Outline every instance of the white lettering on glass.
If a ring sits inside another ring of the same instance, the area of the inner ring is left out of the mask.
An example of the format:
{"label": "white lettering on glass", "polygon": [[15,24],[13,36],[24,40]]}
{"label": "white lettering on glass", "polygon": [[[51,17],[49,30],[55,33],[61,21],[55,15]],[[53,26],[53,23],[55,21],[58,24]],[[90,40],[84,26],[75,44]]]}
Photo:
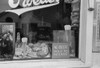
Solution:
{"label": "white lettering on glass", "polygon": [[40,0],[33,0],[33,5],[39,5],[40,4]]}
{"label": "white lettering on glass", "polygon": [[48,0],[49,3],[52,3],[56,0]]}
{"label": "white lettering on glass", "polygon": [[31,0],[24,0],[22,4],[22,7],[26,7],[31,6],[33,1]]}
{"label": "white lettering on glass", "polygon": [[[8,0],[8,3],[11,8],[15,8],[19,5],[20,1],[21,0]],[[14,2],[18,1],[17,2],[17,3]]]}
{"label": "white lettering on glass", "polygon": [[22,3],[19,1],[21,0],[8,0],[9,6],[12,8],[17,8],[21,3],[21,6],[24,7],[29,7],[33,5],[39,5],[51,3],[59,2],[59,0],[23,0]]}
{"label": "white lettering on glass", "polygon": [[48,3],[48,0],[40,0],[40,2],[41,4]]}

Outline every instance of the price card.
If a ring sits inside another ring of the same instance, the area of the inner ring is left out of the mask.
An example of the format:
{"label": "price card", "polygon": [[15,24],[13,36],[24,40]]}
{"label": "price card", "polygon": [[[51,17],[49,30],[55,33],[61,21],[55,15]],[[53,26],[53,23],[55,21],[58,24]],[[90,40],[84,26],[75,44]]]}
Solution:
{"label": "price card", "polygon": [[68,43],[53,43],[52,48],[52,58],[55,59],[68,59],[69,57],[69,47]]}

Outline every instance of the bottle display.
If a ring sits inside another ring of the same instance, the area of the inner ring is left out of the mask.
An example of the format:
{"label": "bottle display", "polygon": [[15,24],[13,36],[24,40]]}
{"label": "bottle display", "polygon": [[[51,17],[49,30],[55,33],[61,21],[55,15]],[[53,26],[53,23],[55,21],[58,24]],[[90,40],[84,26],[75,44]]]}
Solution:
{"label": "bottle display", "polygon": [[28,39],[26,38],[22,38],[21,47],[17,47],[15,50],[15,54],[14,59],[22,59],[35,58],[42,58],[40,59],[45,58],[51,58],[51,46],[50,48],[51,45],[49,43],[43,42],[32,43],[28,43]]}

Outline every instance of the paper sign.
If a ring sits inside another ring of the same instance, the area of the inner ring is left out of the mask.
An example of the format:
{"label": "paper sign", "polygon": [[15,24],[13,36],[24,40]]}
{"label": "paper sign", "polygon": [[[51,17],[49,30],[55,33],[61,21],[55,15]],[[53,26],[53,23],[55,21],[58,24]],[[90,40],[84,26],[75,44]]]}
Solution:
{"label": "paper sign", "polygon": [[52,48],[52,58],[55,59],[68,59],[70,55],[69,54],[69,47],[68,43],[53,43]]}

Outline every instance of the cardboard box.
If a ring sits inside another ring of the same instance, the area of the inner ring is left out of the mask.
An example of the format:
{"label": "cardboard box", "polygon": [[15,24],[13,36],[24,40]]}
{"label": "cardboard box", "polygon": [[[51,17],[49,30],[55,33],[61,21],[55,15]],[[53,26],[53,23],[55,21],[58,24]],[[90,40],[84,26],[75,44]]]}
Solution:
{"label": "cardboard box", "polygon": [[69,42],[70,37],[71,33],[71,31],[69,30],[54,30],[53,33],[53,42],[58,43],[65,43]]}
{"label": "cardboard box", "polygon": [[[67,46],[68,44],[69,48],[70,57],[75,57],[75,38],[74,31],[70,30],[54,30],[53,33],[53,42],[56,43],[58,43],[55,45],[58,45],[60,43],[62,43],[62,46],[66,43]],[[55,46],[54,44],[53,46]]]}

